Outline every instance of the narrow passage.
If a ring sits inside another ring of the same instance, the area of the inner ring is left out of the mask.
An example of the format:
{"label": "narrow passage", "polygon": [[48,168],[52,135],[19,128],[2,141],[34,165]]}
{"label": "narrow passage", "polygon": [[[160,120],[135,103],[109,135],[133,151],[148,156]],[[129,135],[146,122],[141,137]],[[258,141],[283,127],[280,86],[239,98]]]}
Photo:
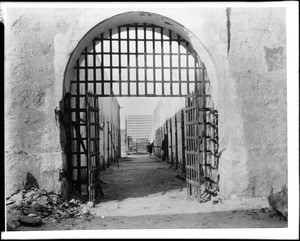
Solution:
{"label": "narrow passage", "polygon": [[114,200],[122,201],[122,200],[130,198],[140,198],[156,195],[164,195],[171,191],[182,192],[185,187],[185,181],[175,177],[179,174],[165,162],[163,162],[154,156],[142,155],[129,155],[128,157],[122,158],[119,162],[119,168],[115,165],[104,173],[102,178],[107,183],[104,191],[106,196],[102,199],[102,203],[107,201]]}

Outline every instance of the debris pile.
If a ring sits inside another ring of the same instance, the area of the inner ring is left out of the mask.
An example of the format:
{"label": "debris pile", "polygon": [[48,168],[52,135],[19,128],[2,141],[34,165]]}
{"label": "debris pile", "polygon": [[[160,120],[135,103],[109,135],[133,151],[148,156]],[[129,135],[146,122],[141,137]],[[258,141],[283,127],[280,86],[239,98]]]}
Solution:
{"label": "debris pile", "polygon": [[287,220],[288,212],[288,191],[286,186],[283,186],[281,191],[274,193],[273,192],[273,187],[270,194],[268,198],[269,205],[275,210],[278,216],[283,218],[283,220]]}
{"label": "debris pile", "polygon": [[73,199],[69,201],[65,201],[58,195],[54,193],[48,193],[47,191],[36,188],[32,188],[28,190],[23,190],[18,193],[11,196],[6,201],[7,210],[16,210],[18,214],[17,220],[13,220],[9,221],[7,226],[8,230],[15,230],[18,226],[22,225],[31,226],[37,226],[42,224],[44,219],[52,219],[52,222],[59,222],[63,219],[68,218],[73,218],[80,217],[89,221],[93,216],[91,209],[94,205],[93,201],[85,204],[81,203],[81,201]]}

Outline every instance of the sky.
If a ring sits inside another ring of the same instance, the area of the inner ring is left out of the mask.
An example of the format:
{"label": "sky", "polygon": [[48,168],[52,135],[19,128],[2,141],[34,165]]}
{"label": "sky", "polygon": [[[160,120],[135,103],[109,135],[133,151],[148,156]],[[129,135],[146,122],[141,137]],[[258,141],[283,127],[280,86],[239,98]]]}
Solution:
{"label": "sky", "polygon": [[117,99],[121,108],[120,113],[121,129],[125,129],[125,116],[128,115],[152,115],[154,110],[158,103],[161,97],[117,97]]}

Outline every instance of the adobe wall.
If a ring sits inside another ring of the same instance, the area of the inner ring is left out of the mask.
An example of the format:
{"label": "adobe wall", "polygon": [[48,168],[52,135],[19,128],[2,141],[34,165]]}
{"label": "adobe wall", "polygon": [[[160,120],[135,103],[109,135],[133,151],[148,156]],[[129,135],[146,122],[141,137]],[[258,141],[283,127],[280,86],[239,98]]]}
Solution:
{"label": "adobe wall", "polygon": [[59,191],[58,170],[62,164],[62,152],[60,144],[60,134],[54,111],[58,106],[63,94],[65,69],[72,52],[84,35],[98,23],[113,16],[130,11],[142,11],[160,14],[173,20],[185,27],[178,28],[182,33],[189,36],[189,40],[204,62],[208,70],[208,75],[212,83],[212,94],[215,106],[219,111],[220,150],[226,148],[220,159],[221,193],[226,196],[236,193],[247,195],[266,195],[273,184],[277,188],[286,183],[287,154],[286,149],[286,74],[285,51],[285,9],[231,9],[230,15],[225,8],[181,9],[160,8],[124,9],[23,9],[10,8],[7,12],[5,39],[5,137],[6,195],[9,195],[21,187],[27,171],[36,177],[41,188],[51,191]]}

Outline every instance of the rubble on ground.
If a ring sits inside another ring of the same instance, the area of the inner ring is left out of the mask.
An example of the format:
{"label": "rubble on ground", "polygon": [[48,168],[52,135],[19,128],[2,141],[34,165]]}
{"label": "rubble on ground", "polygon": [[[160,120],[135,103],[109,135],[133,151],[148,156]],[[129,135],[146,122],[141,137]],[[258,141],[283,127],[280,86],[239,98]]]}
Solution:
{"label": "rubble on ground", "polygon": [[273,192],[273,187],[270,194],[268,198],[269,205],[275,210],[277,214],[283,218],[283,220],[287,220],[288,212],[288,195],[287,193],[288,191],[286,186],[283,186],[281,191],[274,193]]}
{"label": "rubble on ground", "polygon": [[15,231],[20,225],[33,226],[38,226],[44,223],[45,218],[52,223],[59,222],[63,219],[68,218],[75,218],[79,217],[89,221],[93,216],[91,210],[94,206],[93,202],[82,203],[80,200],[73,199],[69,201],[64,201],[59,195],[36,188],[31,188],[28,190],[23,190],[13,195],[6,200],[7,213],[13,213],[13,210],[18,218],[11,219],[7,224],[7,231]]}

